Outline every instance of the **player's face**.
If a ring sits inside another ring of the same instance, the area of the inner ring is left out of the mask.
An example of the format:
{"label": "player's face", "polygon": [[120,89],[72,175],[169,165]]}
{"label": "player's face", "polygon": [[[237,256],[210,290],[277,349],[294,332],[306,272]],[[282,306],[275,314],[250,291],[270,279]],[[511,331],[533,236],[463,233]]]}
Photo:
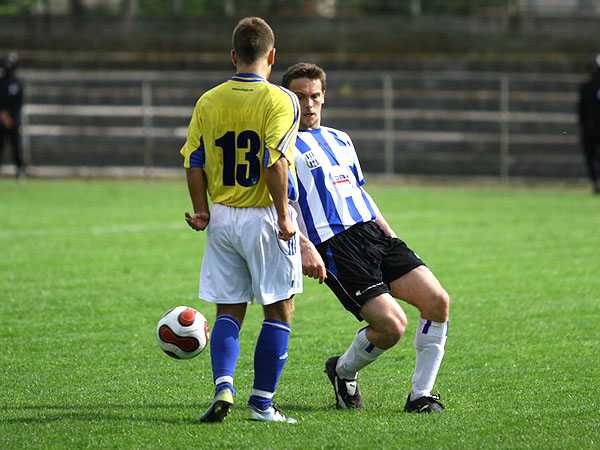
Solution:
{"label": "player's face", "polygon": [[315,80],[307,78],[298,78],[290,81],[289,89],[296,94],[300,102],[301,114],[299,130],[314,130],[320,128],[322,106],[325,101],[325,91],[323,91],[321,81],[317,79]]}

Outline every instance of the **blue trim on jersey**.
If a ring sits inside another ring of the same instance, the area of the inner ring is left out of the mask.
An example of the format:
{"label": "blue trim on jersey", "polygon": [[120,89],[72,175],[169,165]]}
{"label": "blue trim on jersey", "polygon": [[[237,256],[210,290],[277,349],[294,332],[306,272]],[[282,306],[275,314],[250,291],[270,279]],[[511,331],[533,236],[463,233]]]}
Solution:
{"label": "blue trim on jersey", "polygon": [[[294,113],[294,117],[292,127],[286,133],[279,142],[276,147],[277,150],[286,149],[290,148],[290,142],[292,137],[294,133],[298,128],[300,116],[300,110],[299,101],[296,95],[287,89],[275,84],[271,83],[275,86],[279,87],[282,91],[286,93],[292,102]],[[284,154],[286,152],[281,152]]]}
{"label": "blue trim on jersey", "polygon": [[352,197],[348,197],[345,199],[350,214],[353,220],[357,223],[359,223],[364,221],[361,215],[356,206]]}
{"label": "blue trim on jersey", "polygon": [[[307,202],[299,202],[299,204],[304,222],[308,233],[308,237],[311,242],[315,245],[321,244],[321,240],[316,230],[313,217],[310,209],[308,206]],[[300,182],[298,186],[299,192],[301,198],[307,198],[307,194],[305,188]]]}
{"label": "blue trim on jersey", "polygon": [[[307,237],[316,245],[344,231],[356,223],[361,223],[376,219],[376,206],[361,187],[365,182],[351,141],[344,133],[332,131],[327,127],[321,127],[316,130],[300,130],[296,143],[298,178],[300,193],[299,203],[301,215],[306,225]],[[348,173],[347,186],[352,185],[351,191],[346,192],[332,182],[329,170],[336,167],[345,169],[339,173]],[[311,158],[304,159],[310,154]],[[310,196],[310,210],[308,202]]]}
{"label": "blue trim on jersey", "polygon": [[311,150],[310,146],[302,140],[299,138],[298,138],[295,145],[298,150],[303,154]]}
{"label": "blue trim on jersey", "polygon": [[266,79],[256,74],[252,73],[238,73],[233,76],[230,80],[242,82],[263,82],[267,81]]}
{"label": "blue trim on jersey", "polygon": [[321,149],[327,156],[332,166],[340,165],[332,151],[330,147],[322,133],[321,128],[315,130],[307,130],[311,131],[315,139],[319,145]]}
{"label": "blue trim on jersey", "polygon": [[361,194],[366,206],[368,206],[367,207],[371,214],[371,220],[375,220],[376,218],[376,214],[374,208],[373,208],[369,199],[363,190],[360,187]]}
{"label": "blue trim on jersey", "polygon": [[315,184],[329,225],[334,235],[335,235],[345,230],[345,228],[342,224],[341,218],[337,211],[333,197],[327,189],[323,168],[319,167],[312,170],[311,173],[315,180]]}
{"label": "blue trim on jersey", "polygon": [[288,199],[292,201],[297,202],[299,198],[299,194],[298,185],[294,182],[295,178],[294,174],[295,175],[292,171],[291,167],[288,167]]}
{"label": "blue trim on jersey", "polygon": [[270,157],[270,153],[268,148],[269,147],[265,145],[264,152],[263,164],[264,168],[267,168]]}
{"label": "blue trim on jersey", "polygon": [[190,167],[198,167],[205,168],[205,151],[203,141],[201,137],[199,147],[190,154]]}
{"label": "blue trim on jersey", "polygon": [[365,180],[364,179],[360,179],[359,176],[357,167],[354,163],[350,168],[356,179],[357,185],[360,186],[364,185],[365,184]]}
{"label": "blue trim on jersey", "polygon": [[347,142],[343,141],[338,137],[336,133],[331,130],[328,130],[329,133],[332,134],[336,141],[343,146],[348,146]]}

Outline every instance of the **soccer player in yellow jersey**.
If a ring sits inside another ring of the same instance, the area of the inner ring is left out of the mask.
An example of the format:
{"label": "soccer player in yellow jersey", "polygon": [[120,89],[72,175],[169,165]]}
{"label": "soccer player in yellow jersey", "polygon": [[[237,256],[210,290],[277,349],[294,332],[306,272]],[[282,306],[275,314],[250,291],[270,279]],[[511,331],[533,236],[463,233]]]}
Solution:
{"label": "soccer player in yellow jersey", "polygon": [[[220,422],[232,411],[234,395],[234,373],[240,350],[239,334],[248,303],[254,300],[263,305],[265,319],[255,348],[253,389],[246,410],[246,419],[261,421],[296,422],[273,407],[272,399],[286,360],[294,306],[294,294],[302,292],[302,268],[296,233],[296,213],[287,200],[297,200],[297,192],[293,152],[299,121],[299,104],[296,96],[288,90],[267,81],[275,60],[274,33],[262,18],[250,17],[240,21],[233,32],[231,58],[238,72],[230,79],[203,94],[197,103],[189,126],[187,140],[181,151],[186,169],[187,183],[193,206],[193,215],[186,212],[185,219],[194,230],[207,230],[207,239],[200,277],[199,298],[216,304],[216,318],[211,335],[211,359],[215,392],[214,400],[201,418],[200,422]],[[209,210],[208,195],[213,203]]]}

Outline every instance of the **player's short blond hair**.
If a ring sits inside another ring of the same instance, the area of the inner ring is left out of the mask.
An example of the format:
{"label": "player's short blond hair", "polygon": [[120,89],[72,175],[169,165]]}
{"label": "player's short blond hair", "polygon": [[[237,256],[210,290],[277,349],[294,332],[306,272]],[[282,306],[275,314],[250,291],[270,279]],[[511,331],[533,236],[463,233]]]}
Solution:
{"label": "player's short blond hair", "polygon": [[288,68],[282,78],[282,86],[288,89],[293,79],[306,78],[313,80],[320,80],[322,90],[326,91],[326,72],[320,67],[315,64],[303,62],[292,65]]}
{"label": "player's short blond hair", "polygon": [[239,60],[246,64],[252,64],[259,59],[266,56],[274,46],[274,34],[271,28],[264,19],[257,17],[247,17],[239,21],[233,32],[232,39],[233,48],[236,53]]}

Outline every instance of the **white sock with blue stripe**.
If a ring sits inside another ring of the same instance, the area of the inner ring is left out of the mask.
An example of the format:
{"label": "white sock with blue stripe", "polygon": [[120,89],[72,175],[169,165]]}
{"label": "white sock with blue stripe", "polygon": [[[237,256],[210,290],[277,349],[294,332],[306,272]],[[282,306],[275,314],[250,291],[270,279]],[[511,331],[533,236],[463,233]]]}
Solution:
{"label": "white sock with blue stripe", "polygon": [[410,399],[414,400],[424,396],[430,396],[444,355],[446,341],[448,330],[448,322],[440,323],[420,318],[415,337],[414,344],[416,351],[415,371],[412,380],[412,388]]}
{"label": "white sock with blue stripe", "polygon": [[343,355],[339,358],[336,369],[338,376],[345,379],[356,379],[360,370],[380,357],[384,351],[373,344],[367,339],[366,332],[367,326],[357,332],[350,346]]}

